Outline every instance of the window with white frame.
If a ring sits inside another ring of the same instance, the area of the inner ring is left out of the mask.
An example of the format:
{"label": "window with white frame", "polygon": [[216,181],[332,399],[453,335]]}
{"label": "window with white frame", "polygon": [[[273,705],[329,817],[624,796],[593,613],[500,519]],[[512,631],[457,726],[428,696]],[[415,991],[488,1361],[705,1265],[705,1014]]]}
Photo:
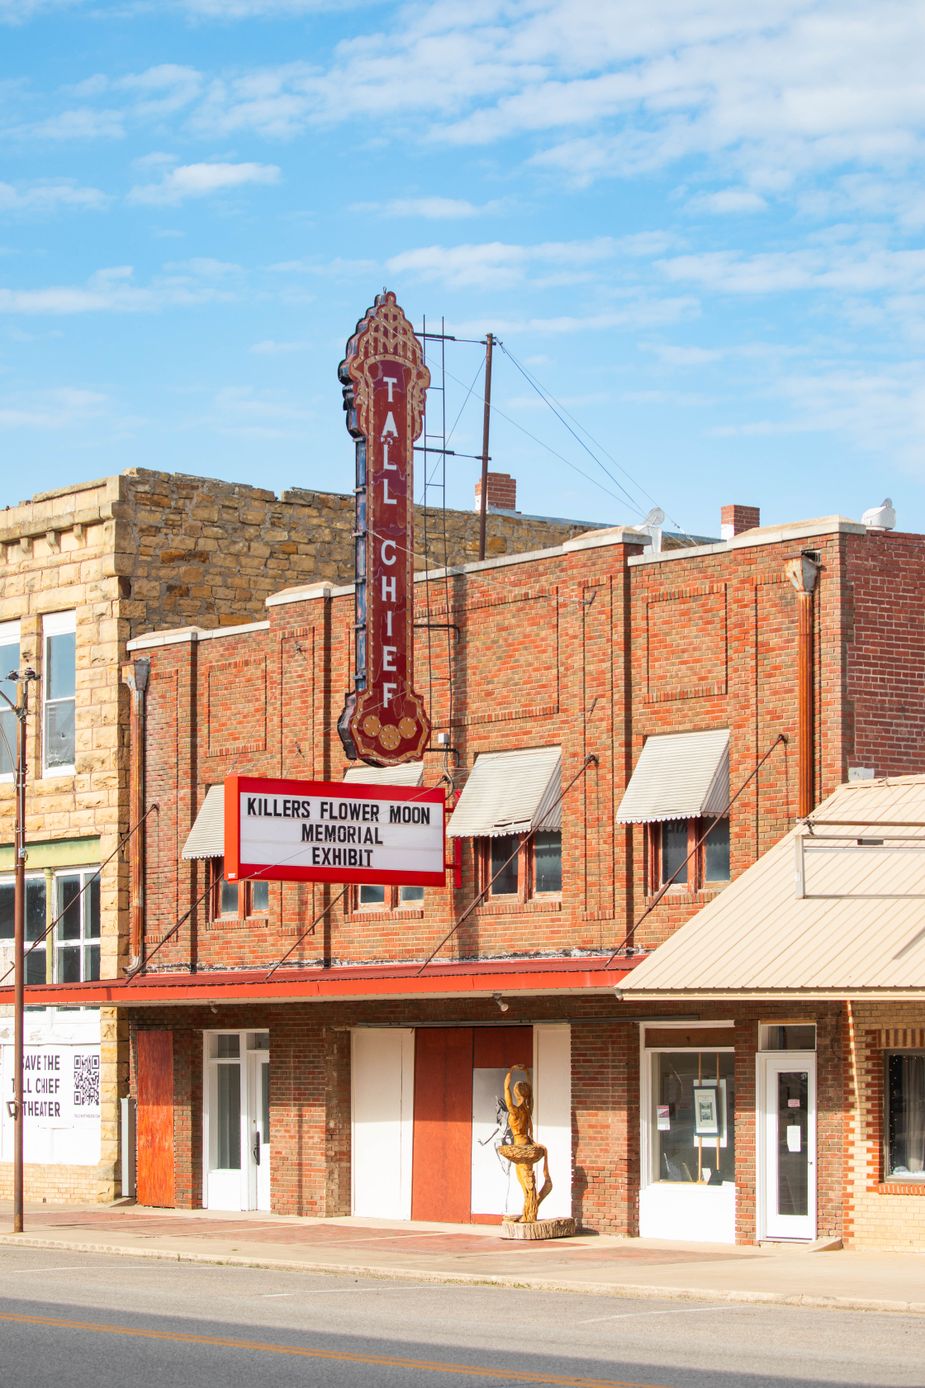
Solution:
{"label": "window with white frame", "polygon": [[[46,980],[46,949],[45,942],[46,918],[46,880],[44,874],[26,876],[25,919],[25,983],[30,984],[43,984]],[[14,939],[15,886],[13,877],[2,877],[0,881],[0,948],[13,946]]]}
{"label": "window with white frame", "polygon": [[55,982],[78,982],[98,979],[100,975],[100,887],[98,872],[92,869],[60,873],[55,876],[54,883],[55,894],[54,911],[57,922],[55,930]]}
{"label": "window with white frame", "polygon": [[[15,678],[20,662],[20,631],[19,622],[0,622],[0,692],[15,705],[17,697],[17,682]],[[18,724],[16,715],[4,698],[0,699],[0,780],[12,780],[15,770],[17,752]]]}
{"label": "window with white frame", "polygon": [[75,760],[76,654],[76,612],[47,614],[43,620],[43,771],[49,776],[73,773]]}

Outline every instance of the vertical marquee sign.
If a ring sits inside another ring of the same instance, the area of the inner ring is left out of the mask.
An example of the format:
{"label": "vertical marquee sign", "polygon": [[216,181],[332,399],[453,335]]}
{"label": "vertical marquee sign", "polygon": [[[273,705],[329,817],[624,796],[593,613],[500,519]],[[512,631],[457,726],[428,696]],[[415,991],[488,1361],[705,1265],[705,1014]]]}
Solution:
{"label": "vertical marquee sign", "polygon": [[374,765],[387,766],[420,759],[431,733],[422,698],[413,689],[413,445],[422,431],[425,395],[431,379],[418,341],[393,292],[385,290],[358,324],[339,369],[349,432],[356,441],[356,628],[354,688],[348,695],[337,727],[348,757]]}

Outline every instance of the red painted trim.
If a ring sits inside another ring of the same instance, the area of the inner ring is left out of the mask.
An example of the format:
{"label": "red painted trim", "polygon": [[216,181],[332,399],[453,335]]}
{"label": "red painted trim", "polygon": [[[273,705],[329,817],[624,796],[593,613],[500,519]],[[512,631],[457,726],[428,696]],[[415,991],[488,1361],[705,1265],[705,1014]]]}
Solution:
{"label": "red painted trim", "polygon": [[305,867],[241,861],[240,796],[245,793],[265,796],[320,797],[328,799],[405,801],[441,807],[445,859],[446,829],[446,805],[444,789],[343,782],[330,782],[229,775],[225,780],[225,878],[230,882],[252,878],[264,880],[331,882],[352,885],[385,885],[440,886],[445,885],[446,865],[442,871],[425,872],[339,867]]}
{"label": "red painted trim", "polygon": [[[458,998],[490,996],[496,992],[514,995],[578,994],[596,996],[609,994],[629,973],[632,961],[624,968],[604,968],[605,956],[590,960],[512,960],[429,966],[421,976],[419,964],[278,970],[268,982],[265,969],[189,974],[166,973],[137,976],[133,981],[117,979],[86,983],[33,985],[25,989],[26,1006],[83,1006],[94,1005],[132,1007],[220,1002],[329,1001],[347,1000],[374,1001],[395,998]],[[0,1005],[12,1004],[13,987],[0,988]]]}

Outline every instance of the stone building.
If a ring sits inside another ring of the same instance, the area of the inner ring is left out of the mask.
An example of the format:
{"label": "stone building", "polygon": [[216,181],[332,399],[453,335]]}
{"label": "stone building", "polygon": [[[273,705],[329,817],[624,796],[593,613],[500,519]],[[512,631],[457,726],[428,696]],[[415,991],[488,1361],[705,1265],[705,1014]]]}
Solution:
{"label": "stone building", "polygon": [[[723,542],[658,554],[638,530],[598,530],[543,549],[418,577],[416,686],[425,696],[435,734],[421,764],[400,769],[405,784],[447,788],[451,866],[443,886],[355,886],[223,877],[223,785],[227,774],[363,782],[370,770],[347,766],[334,724],[349,680],[353,589],[318,583],[271,594],[262,620],[230,630],[201,625],[136,637],[131,657],[149,662],[145,745],[147,869],[142,969],[130,979],[32,989],[32,1000],[115,1005],[132,1026],[132,1091],[138,1101],[139,1198],[150,1204],[413,1219],[499,1220],[512,1198],[509,1174],[497,1158],[499,1089],[510,1065],[532,1073],[538,1140],[547,1148],[554,1190],[543,1210],[603,1231],[719,1240],[830,1236],[925,1240],[925,1210],[903,1146],[902,1202],[858,1172],[858,1145],[883,1135],[873,1082],[861,1130],[852,1093],[858,1015],[837,992],[712,996],[687,975],[675,986],[684,999],[632,995],[635,968],[724,903],[726,885],[766,858],[794,824],[847,779],[925,772],[924,536],[878,532],[838,516],[764,529],[750,508],[731,508]],[[888,1018],[863,1012],[864,1056],[923,1047],[921,1016],[897,1001]],[[790,1058],[799,1073],[780,1110],[757,1107]],[[782,1148],[789,1154],[787,1204],[767,1165]],[[875,959],[878,917],[871,911],[857,962]],[[848,1219],[859,1197],[879,1201],[876,1215]],[[916,1082],[922,1066],[909,1065],[896,1084]]]}
{"label": "stone building", "polygon": [[[38,673],[28,725],[27,980],[55,984],[118,977],[127,963],[129,873],[126,837],[132,830],[128,762],[129,691],[121,679],[127,641],[140,633],[204,620],[220,629],[253,620],[267,595],[294,582],[323,579],[342,583],[352,576],[354,497],[292,488],[284,494],[205,478],[134,469],[115,476],[36,496],[0,514],[0,673],[30,666]],[[31,1084],[27,1095],[26,1152],[29,1196],[111,1199],[118,1174],[117,1098],[127,1084],[126,1050],[113,1011],[30,1011],[26,1024],[30,1063],[58,1067],[51,1079],[58,1098],[39,1097]],[[0,710],[0,972],[8,989],[12,964],[13,770],[14,715]],[[509,478],[500,478],[506,510],[497,509],[490,491],[486,549],[491,556],[549,545],[587,528],[587,524],[517,514]],[[418,563],[462,562],[478,554],[478,516],[469,512],[418,511]],[[4,1102],[0,1107],[0,1193],[10,1188],[12,1127]],[[8,1015],[0,1017],[0,1084],[6,1097],[12,1082],[12,1026]],[[15,686],[6,680],[2,690],[15,698]]]}

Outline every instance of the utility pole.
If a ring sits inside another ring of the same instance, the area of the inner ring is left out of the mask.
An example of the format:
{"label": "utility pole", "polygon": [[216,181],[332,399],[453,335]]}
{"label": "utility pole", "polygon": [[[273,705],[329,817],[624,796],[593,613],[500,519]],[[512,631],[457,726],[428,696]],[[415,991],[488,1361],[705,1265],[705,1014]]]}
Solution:
{"label": "utility pole", "polygon": [[34,670],[28,669],[20,675],[17,671],[17,701],[15,705],[1,690],[0,695],[12,709],[18,721],[15,788],[14,941],[14,1089],[12,1105],[14,1120],[13,1233],[23,1233],[24,1181],[24,1116],[23,1093],[24,1063],[25,907],[26,819],[26,772],[28,691],[29,683],[37,678]]}
{"label": "utility pole", "polygon": [[484,388],[483,437],[482,445],[480,501],[479,514],[479,560],[485,560],[486,545],[487,503],[490,419],[491,405],[491,384],[493,335],[489,332],[486,336],[486,344]]}

